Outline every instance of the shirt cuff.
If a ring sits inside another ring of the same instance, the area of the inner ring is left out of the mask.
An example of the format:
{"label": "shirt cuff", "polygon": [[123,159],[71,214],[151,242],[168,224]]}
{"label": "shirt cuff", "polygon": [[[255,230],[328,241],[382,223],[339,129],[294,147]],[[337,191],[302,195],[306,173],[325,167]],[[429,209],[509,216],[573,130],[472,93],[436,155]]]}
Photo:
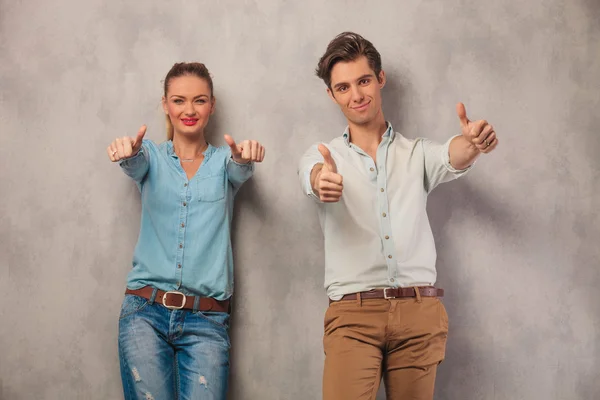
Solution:
{"label": "shirt cuff", "polygon": [[119,165],[126,168],[133,168],[139,163],[144,161],[144,147],[142,146],[139,150],[136,155],[123,159],[119,161]]}
{"label": "shirt cuff", "polygon": [[231,154],[230,156],[230,161],[231,161],[235,164],[241,167],[250,168],[248,169],[254,170],[254,162],[244,163],[240,163],[234,160]]}
{"label": "shirt cuff", "polygon": [[320,198],[314,193],[310,180],[311,174],[314,167],[314,166],[318,164],[320,162],[316,162],[311,165],[307,169],[304,174],[303,181],[304,179],[305,194],[319,202],[321,202]]}

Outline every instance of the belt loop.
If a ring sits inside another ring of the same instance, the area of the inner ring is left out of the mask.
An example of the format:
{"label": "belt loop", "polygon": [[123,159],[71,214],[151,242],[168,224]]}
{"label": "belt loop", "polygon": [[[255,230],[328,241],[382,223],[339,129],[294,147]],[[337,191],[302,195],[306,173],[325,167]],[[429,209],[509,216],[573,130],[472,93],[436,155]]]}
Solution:
{"label": "belt loop", "polygon": [[153,288],[153,291],[151,297],[150,295],[149,303],[151,306],[154,302],[157,294],[158,289],[157,288]]}
{"label": "belt loop", "polygon": [[419,287],[415,286],[414,288],[417,302],[419,303],[423,302],[422,301],[421,295]]}
{"label": "belt loop", "polygon": [[200,296],[194,296],[194,302],[193,309],[193,313],[197,313],[199,308],[200,298]]}
{"label": "belt loop", "polygon": [[361,292],[358,292],[357,295],[357,305],[360,307],[362,307],[362,301]]}

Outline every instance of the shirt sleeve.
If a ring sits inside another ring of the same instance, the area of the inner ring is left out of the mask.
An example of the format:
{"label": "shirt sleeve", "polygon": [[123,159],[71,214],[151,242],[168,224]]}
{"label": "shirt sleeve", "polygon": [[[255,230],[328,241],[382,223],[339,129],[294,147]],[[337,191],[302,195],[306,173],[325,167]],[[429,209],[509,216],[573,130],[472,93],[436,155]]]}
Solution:
{"label": "shirt sleeve", "polygon": [[446,143],[440,144],[427,139],[420,139],[423,150],[425,167],[424,186],[428,193],[440,184],[456,179],[466,174],[472,167],[472,165],[464,169],[460,170],[455,169],[450,163],[449,150],[450,142],[459,135],[455,135],[449,139]]}
{"label": "shirt sleeve", "polygon": [[137,154],[131,157],[121,160],[119,164],[123,171],[137,183],[140,184],[147,174],[149,169],[149,154],[148,143],[144,140],[140,149]]}
{"label": "shirt sleeve", "polygon": [[302,190],[304,194],[310,197],[316,201],[320,203],[321,202],[318,196],[314,192],[311,185],[310,178],[311,173],[314,166],[319,163],[323,163],[323,158],[318,149],[318,143],[311,146],[304,154],[301,158],[299,164],[298,170],[298,174]]}
{"label": "shirt sleeve", "polygon": [[230,152],[227,158],[227,163],[226,168],[229,182],[231,183],[234,189],[234,192],[237,192],[244,182],[248,180],[252,176],[254,172],[254,161],[247,164],[243,164],[236,162],[232,157]]}

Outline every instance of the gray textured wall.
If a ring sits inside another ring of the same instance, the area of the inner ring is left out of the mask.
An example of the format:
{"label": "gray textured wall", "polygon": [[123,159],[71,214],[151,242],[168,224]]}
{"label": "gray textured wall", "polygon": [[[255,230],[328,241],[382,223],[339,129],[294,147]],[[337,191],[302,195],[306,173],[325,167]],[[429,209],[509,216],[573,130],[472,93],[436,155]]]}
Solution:
{"label": "gray textured wall", "polygon": [[0,399],[117,399],[121,397],[116,341],[118,313],[138,229],[140,205],[136,188],[106,156],[104,149],[115,136],[135,134],[141,123],[148,123],[150,139],[164,140],[163,120],[159,108],[161,80],[174,61],[203,60],[214,75],[219,108],[210,125],[215,143],[222,144],[222,133],[261,140],[267,148],[267,159],[238,197],[234,236],[236,259],[237,297],[233,322],[232,399],[320,399],[323,354],[321,340],[326,299],[322,285],[322,240],[313,204],[301,195],[295,173],[298,158],[311,143],[341,135],[345,122],[312,70],[330,38],[344,30],[355,30],[373,41],[381,52],[389,81],[384,94],[385,116],[407,137],[425,136],[442,141],[459,131],[453,105],[463,100],[471,117],[490,119],[502,140],[497,152],[480,160],[468,178],[438,188],[430,197],[429,210],[439,250],[439,284],[446,289],[451,328],[446,359],[439,371],[436,399],[545,399],[600,399],[600,300],[597,294],[600,283],[600,174],[600,4],[597,0],[417,1],[171,1],[108,2],[97,0],[0,0],[0,196],[0,313]]}

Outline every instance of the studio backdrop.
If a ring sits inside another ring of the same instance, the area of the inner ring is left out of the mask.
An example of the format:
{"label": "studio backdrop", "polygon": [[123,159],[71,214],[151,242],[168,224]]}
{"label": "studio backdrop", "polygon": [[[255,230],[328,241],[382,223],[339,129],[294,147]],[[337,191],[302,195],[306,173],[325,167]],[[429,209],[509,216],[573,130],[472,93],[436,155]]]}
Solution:
{"label": "studio backdrop", "polygon": [[440,186],[430,195],[428,209],[438,249],[438,286],[445,288],[450,327],[446,358],[438,370],[436,400],[591,400],[600,398],[600,264],[600,3],[595,0],[561,0],[295,1],[202,1],[0,0],[0,373],[0,399],[122,399],[117,346],[118,315],[140,222],[139,190],[106,155],[106,147],[116,137],[135,134],[141,124],[148,124],[148,138],[161,143],[166,137],[160,102],[164,75],[176,61],[202,61],[214,77],[217,109],[209,124],[211,143],[222,146],[225,132],[237,140],[256,139],[266,146],[266,158],[237,196],[233,232],[236,287],[232,318],[231,400],[320,400],[323,362],[322,335],[327,299],[323,287],[323,240],[314,203],[300,191],[296,170],[299,158],[311,144],[341,135],[346,122],[313,70],[331,38],[345,30],[357,31],[376,45],[389,81],[383,91],[385,116],[402,135],[444,141],[461,131],[454,104],[464,102],[470,119],[484,118],[494,125],[501,143],[494,153],[481,157],[466,178]]}

